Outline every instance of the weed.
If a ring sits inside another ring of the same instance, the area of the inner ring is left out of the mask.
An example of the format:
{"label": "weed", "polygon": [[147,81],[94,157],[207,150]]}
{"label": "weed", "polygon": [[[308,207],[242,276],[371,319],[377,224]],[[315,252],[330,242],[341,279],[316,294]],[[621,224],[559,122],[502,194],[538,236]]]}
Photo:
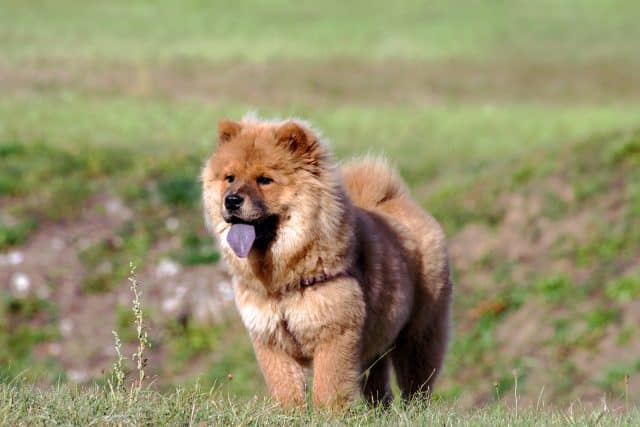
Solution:
{"label": "weed", "polygon": [[58,364],[49,363],[51,369],[47,369],[42,362],[38,364],[33,363],[32,353],[35,346],[42,343],[54,341],[59,338],[59,332],[55,322],[57,315],[56,306],[48,300],[31,295],[21,298],[16,298],[9,295],[0,297],[0,381],[9,380],[26,368],[30,368],[28,375],[40,375],[50,380],[62,377]]}
{"label": "weed", "polygon": [[9,225],[3,222],[1,217],[0,220],[0,251],[11,246],[18,245],[25,242],[31,234],[31,233],[37,229],[38,223],[35,219],[27,218],[22,221],[12,225]]}
{"label": "weed", "polygon": [[27,295],[29,296],[19,298],[11,296],[6,296],[4,300],[4,304],[6,308],[6,312],[10,315],[19,317],[21,321],[34,319],[33,318],[37,315],[44,313],[49,320],[55,320],[57,313],[57,308],[54,303],[47,299],[38,297],[34,295]]}
{"label": "weed", "polygon": [[536,169],[531,165],[523,165],[514,173],[512,178],[514,185],[519,186],[524,185],[534,177],[536,173]]}
{"label": "weed", "polygon": [[627,395],[628,379],[630,375],[640,373],[640,364],[631,362],[625,363],[619,363],[619,362],[614,365],[608,366],[600,376],[594,382],[606,392],[615,393],[621,396]]}
{"label": "weed", "polygon": [[605,285],[605,294],[612,299],[624,303],[631,302],[640,296],[640,276],[627,276],[613,279]]}
{"label": "weed", "polygon": [[636,132],[635,134],[622,141],[622,143],[618,143],[614,145],[610,152],[610,157],[613,162],[618,163],[628,162],[632,164],[638,164],[640,161],[640,132]]}
{"label": "weed", "polygon": [[592,348],[596,346],[605,334],[607,326],[620,318],[620,313],[619,309],[602,307],[598,307],[581,315],[585,325],[585,330],[579,335],[575,341],[576,345],[582,346],[586,348]]}
{"label": "weed", "polygon": [[615,309],[603,308],[605,307],[600,307],[584,314],[584,318],[586,322],[589,329],[598,329],[602,328],[606,326],[611,322],[619,318],[619,311]]}
{"label": "weed", "polygon": [[145,377],[145,373],[144,369],[147,363],[147,360],[144,355],[145,351],[150,345],[147,332],[144,327],[144,319],[141,301],[141,294],[139,288],[139,283],[136,276],[136,269],[134,264],[130,262],[130,274],[128,279],[130,283],[130,287],[133,293],[132,308],[137,335],[138,344],[137,351],[132,355],[132,359],[136,364],[138,375],[138,380],[136,386],[136,390],[139,391],[142,387]]}
{"label": "weed", "polygon": [[558,303],[565,301],[569,297],[581,296],[581,291],[570,279],[565,276],[553,276],[555,277],[546,278],[539,280],[534,286],[534,287],[538,294],[551,302]]}
{"label": "weed", "polygon": [[631,238],[633,235],[633,231],[617,229],[615,227],[602,225],[598,230],[593,232],[590,241],[576,248],[575,255],[576,263],[580,266],[587,266],[595,264],[603,267],[607,267],[608,263],[629,251],[630,247],[636,243]]}
{"label": "weed", "polygon": [[619,332],[617,337],[616,338],[616,344],[619,346],[626,346],[637,332],[635,328],[628,326],[627,327],[623,327]]}
{"label": "weed", "polygon": [[124,363],[125,358],[122,353],[122,348],[120,337],[116,331],[112,331],[114,338],[114,345],[116,353],[116,359],[113,364],[113,371],[112,375],[113,379],[108,379],[108,384],[113,398],[116,398],[117,393],[124,391],[124,384],[125,376],[123,361]]}
{"label": "weed", "polygon": [[178,261],[184,265],[189,265],[208,264],[217,262],[220,258],[220,255],[211,237],[202,237],[195,233],[191,232],[185,234],[182,240],[182,248],[178,251],[172,254]]}
{"label": "weed", "polygon": [[[137,378],[132,382],[128,397],[129,405],[138,401],[140,393],[143,388],[145,377],[145,368],[148,361],[145,354],[146,350],[150,347],[150,343],[147,332],[145,327],[144,316],[142,305],[140,285],[136,275],[136,268],[133,262],[131,262],[129,275],[128,279],[132,293],[131,309],[133,316],[133,326],[135,327],[137,342],[137,348],[131,357],[131,361],[135,364],[135,368],[137,372]],[[122,355],[122,344],[119,335],[116,331],[112,331],[114,338],[114,345],[116,353],[116,359],[113,364],[113,371],[110,378],[107,379],[112,398],[119,399],[124,388],[124,383],[126,375],[124,361],[128,359]]]}

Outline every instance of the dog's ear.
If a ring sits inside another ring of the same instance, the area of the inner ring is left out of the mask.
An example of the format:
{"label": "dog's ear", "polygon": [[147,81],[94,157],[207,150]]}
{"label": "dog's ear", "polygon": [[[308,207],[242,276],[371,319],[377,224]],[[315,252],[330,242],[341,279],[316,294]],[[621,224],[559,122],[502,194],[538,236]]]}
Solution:
{"label": "dog's ear", "polygon": [[275,137],[278,143],[288,148],[292,152],[305,152],[310,150],[316,143],[315,138],[312,133],[296,122],[288,121],[280,126],[276,131]]}
{"label": "dog's ear", "polygon": [[220,145],[232,139],[240,133],[241,129],[240,123],[225,119],[223,119],[218,122],[218,141]]}

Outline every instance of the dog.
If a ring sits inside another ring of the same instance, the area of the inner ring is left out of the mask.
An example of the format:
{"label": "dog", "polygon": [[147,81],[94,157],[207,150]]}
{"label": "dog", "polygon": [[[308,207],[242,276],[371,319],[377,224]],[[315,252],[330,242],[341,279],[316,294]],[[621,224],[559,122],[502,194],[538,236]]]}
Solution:
{"label": "dog", "polygon": [[201,175],[205,221],[220,243],[222,253],[232,273],[236,305],[254,347],[255,354],[271,395],[285,408],[305,406],[308,381],[312,378],[312,400],[315,407],[344,408],[361,396],[373,405],[392,401],[390,382],[393,367],[403,399],[410,399],[418,395],[430,395],[443,363],[448,341],[453,288],[444,233],[439,224],[412,199],[404,182],[384,159],[369,157],[338,166],[326,142],[308,123],[295,119],[274,122],[249,114],[239,121],[221,120],[218,125],[218,142]]}

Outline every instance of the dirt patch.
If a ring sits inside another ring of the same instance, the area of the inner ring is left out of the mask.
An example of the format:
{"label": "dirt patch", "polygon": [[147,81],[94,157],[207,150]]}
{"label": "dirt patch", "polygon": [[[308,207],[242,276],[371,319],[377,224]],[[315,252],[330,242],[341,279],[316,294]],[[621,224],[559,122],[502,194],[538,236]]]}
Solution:
{"label": "dirt patch", "polygon": [[464,375],[480,381],[473,386],[474,403],[483,403],[491,399],[487,376],[494,375],[507,382],[511,379],[503,367],[518,367],[523,377],[521,402],[532,401],[545,388],[547,397],[565,400],[577,398],[587,402],[597,402],[606,393],[609,401],[620,402],[624,387],[623,372],[631,372],[629,387],[638,386],[638,357],[640,310],[636,301],[623,302],[607,296],[605,290],[607,282],[617,277],[635,277],[637,270],[633,261],[627,262],[625,253],[613,254],[612,266],[620,260],[620,270],[614,272],[602,261],[592,261],[584,252],[598,249],[599,241],[604,246],[615,233],[606,230],[627,221],[628,206],[625,186],[614,180],[609,189],[579,200],[567,178],[560,174],[537,178],[516,191],[505,188],[496,202],[504,214],[496,225],[469,223],[450,239],[450,254],[457,271],[456,284],[459,291],[483,297],[457,317],[459,330],[474,330],[482,319],[491,320],[479,336],[490,335],[495,346],[483,355],[485,372],[473,373],[470,368]]}
{"label": "dirt patch", "polygon": [[517,59],[483,63],[465,61],[423,62],[401,60],[361,61],[337,58],[329,61],[317,62],[286,59],[260,64],[235,63],[208,63],[112,64],[49,62],[28,63],[17,66],[0,62],[0,88],[4,93],[39,92],[74,89],[102,94],[115,94],[144,97],[150,96],[211,101],[230,101],[258,105],[322,104],[344,102],[386,105],[428,105],[450,100],[485,102],[543,102],[548,103],[631,102],[640,100],[640,66],[633,63],[605,63],[594,62],[581,64],[529,63]]}
{"label": "dirt patch", "polygon": [[[43,224],[31,237],[27,243],[0,256],[0,281],[6,293],[18,299],[35,297],[54,302],[58,314],[56,321],[60,339],[37,346],[35,354],[37,359],[52,358],[58,361],[65,370],[69,379],[76,382],[82,382],[100,375],[110,369],[115,356],[112,331],[117,329],[118,310],[129,310],[132,297],[128,281],[124,280],[111,292],[87,293],[82,286],[86,271],[78,256],[79,251],[99,241],[112,238],[115,231],[133,215],[116,196],[101,196],[91,200],[75,221]],[[232,304],[232,291],[228,276],[221,264],[185,268],[160,255],[176,246],[175,241],[157,242],[149,254],[147,263],[138,273],[145,309],[152,314],[149,325],[152,336],[160,334],[161,325],[157,319],[163,320],[192,318],[200,324],[219,322]],[[149,366],[161,368],[164,351],[161,346],[152,348],[148,353]],[[133,353],[133,344],[125,343],[124,348],[127,355]],[[35,327],[41,326],[36,320],[29,323]]]}
{"label": "dirt patch", "polygon": [[454,265],[463,273],[470,270],[477,272],[476,265],[484,260],[492,261],[492,267],[497,262],[503,263],[508,262],[512,264],[511,278],[517,282],[526,281],[533,273],[545,270],[556,274],[564,273],[579,281],[583,280],[588,270],[553,254],[554,246],[562,239],[569,239],[576,244],[583,244],[589,239],[597,222],[602,220],[601,212],[608,212],[607,217],[609,221],[616,221],[623,214],[623,209],[612,210],[607,207],[613,204],[618,204],[623,194],[605,194],[595,201],[591,208],[564,213],[557,218],[551,218],[543,211],[547,205],[545,190],[560,197],[570,206],[575,202],[575,197],[565,184],[551,177],[552,186],[540,185],[538,191],[506,193],[501,196],[498,202],[505,214],[502,220],[494,229],[482,224],[470,223],[450,239],[450,250]]}

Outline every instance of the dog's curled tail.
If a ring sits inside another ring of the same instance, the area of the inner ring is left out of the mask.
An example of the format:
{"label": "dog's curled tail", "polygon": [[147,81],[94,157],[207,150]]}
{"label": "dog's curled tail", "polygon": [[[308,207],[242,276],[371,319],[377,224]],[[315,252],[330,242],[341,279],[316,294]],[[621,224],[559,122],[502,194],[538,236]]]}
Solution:
{"label": "dog's curled tail", "polygon": [[378,157],[368,156],[368,157],[352,160],[346,163],[342,167],[342,172],[347,194],[355,205],[361,208],[368,209],[373,209],[386,202],[403,196],[407,194],[407,189],[405,184],[393,167],[391,167],[386,159],[382,157]]}

